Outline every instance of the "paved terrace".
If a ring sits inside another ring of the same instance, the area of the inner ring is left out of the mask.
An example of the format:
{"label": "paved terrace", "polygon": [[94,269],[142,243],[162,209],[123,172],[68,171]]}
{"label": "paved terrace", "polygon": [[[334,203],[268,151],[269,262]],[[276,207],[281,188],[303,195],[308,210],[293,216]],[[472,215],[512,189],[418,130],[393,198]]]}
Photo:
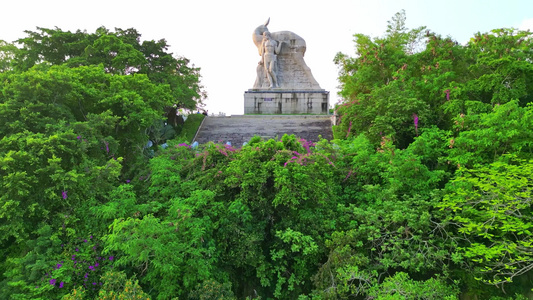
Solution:
{"label": "paved terrace", "polygon": [[316,142],[319,135],[328,140],[332,139],[331,116],[327,115],[236,115],[227,117],[206,117],[200,127],[195,140],[201,144],[211,141],[224,143],[229,142],[235,147],[241,147],[244,142],[248,142],[255,134],[265,139],[272,138],[280,138],[285,134],[292,134],[304,139]]}

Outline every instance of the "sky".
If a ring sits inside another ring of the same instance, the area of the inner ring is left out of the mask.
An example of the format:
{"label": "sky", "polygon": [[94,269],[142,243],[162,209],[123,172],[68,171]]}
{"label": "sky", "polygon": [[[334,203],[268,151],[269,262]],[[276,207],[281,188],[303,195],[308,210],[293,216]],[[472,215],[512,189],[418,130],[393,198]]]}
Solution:
{"label": "sky", "polygon": [[244,92],[253,87],[259,55],[252,41],[252,31],[270,17],[269,32],[292,31],[306,40],[307,49],[304,59],[322,89],[330,92],[330,104],[338,103],[338,69],[333,60],[338,51],[351,56],[355,55],[353,35],[359,33],[374,37],[384,36],[387,24],[394,14],[404,9],[406,13],[406,26],[410,29],[425,26],[430,30],[443,36],[449,36],[464,45],[476,32],[486,32],[498,28],[508,28],[533,29],[533,0],[449,0],[443,1],[421,0],[275,0],[267,1],[245,0],[159,0],[148,1],[98,0],[86,1],[64,0],[0,0],[0,39],[10,42],[26,36],[25,31],[41,27],[75,31],[79,29],[93,32],[102,25],[109,29],[120,28],[136,28],[144,40],[166,39],[173,55],[187,57],[194,66],[200,68],[201,81],[208,96],[205,102],[208,113],[232,115],[244,114]]}

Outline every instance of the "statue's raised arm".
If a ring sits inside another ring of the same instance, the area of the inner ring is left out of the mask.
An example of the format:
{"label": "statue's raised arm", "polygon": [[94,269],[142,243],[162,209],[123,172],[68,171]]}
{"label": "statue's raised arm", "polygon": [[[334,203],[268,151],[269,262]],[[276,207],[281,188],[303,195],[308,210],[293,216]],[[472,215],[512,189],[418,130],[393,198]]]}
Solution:
{"label": "statue's raised arm", "polygon": [[254,43],[260,52],[259,56],[260,55],[262,55],[261,52],[261,47],[263,39],[263,33],[268,30],[267,26],[268,26],[270,19],[269,17],[268,19],[264,24],[259,26],[254,30],[252,38]]}

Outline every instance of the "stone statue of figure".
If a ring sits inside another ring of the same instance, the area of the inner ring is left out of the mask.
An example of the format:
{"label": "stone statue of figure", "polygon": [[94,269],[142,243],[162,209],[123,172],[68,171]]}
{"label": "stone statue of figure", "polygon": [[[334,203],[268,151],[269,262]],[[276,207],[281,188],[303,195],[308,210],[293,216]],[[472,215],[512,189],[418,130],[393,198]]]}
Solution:
{"label": "stone statue of figure", "polygon": [[252,37],[254,43],[258,49],[261,59],[257,67],[257,77],[253,89],[270,89],[275,88],[285,90],[322,90],[314,78],[309,68],[304,61],[304,56],[306,49],[306,44],[305,40],[296,34],[290,31],[270,32],[267,27],[270,20],[269,18],[264,24],[257,27],[254,31]]}
{"label": "stone statue of figure", "polygon": [[263,34],[263,39],[259,51],[261,58],[260,65],[263,65],[265,73],[266,73],[270,88],[274,88],[278,87],[277,76],[277,54],[280,53],[283,42],[278,42],[272,39],[270,32],[266,31]]}

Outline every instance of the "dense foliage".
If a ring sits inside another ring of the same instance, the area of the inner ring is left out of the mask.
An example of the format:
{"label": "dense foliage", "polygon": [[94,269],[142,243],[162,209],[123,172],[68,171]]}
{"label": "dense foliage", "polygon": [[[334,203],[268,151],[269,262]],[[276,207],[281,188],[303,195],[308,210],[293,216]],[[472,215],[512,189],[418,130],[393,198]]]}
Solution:
{"label": "dense foliage", "polygon": [[[93,34],[42,29],[19,41],[22,47],[0,42],[0,253],[0,299],[466,299],[526,299],[532,297],[533,255],[531,195],[533,188],[533,107],[531,103],[531,33],[505,29],[475,35],[466,46],[422,28],[407,30],[403,11],[393,17],[383,38],[355,35],[356,56],[337,55],[344,101],[336,109],[340,121],[334,126],[335,140],[309,141],[286,135],[279,140],[254,138],[241,148],[218,144],[191,146],[188,126],[174,140],[163,125],[169,107],[190,107],[201,94],[197,70],[166,53],[165,41],[140,43],[138,33],[133,29],[110,32],[103,27]],[[191,123],[202,121],[191,115]],[[145,147],[149,138],[154,146]]]}
{"label": "dense foliage", "polygon": [[[167,50],[168,46],[164,40],[140,42],[140,34],[133,29],[110,31],[102,27],[92,34],[79,31],[75,33],[54,29],[38,28],[37,32],[27,31],[28,37],[17,41],[19,46],[1,41],[0,46],[0,250],[4,259],[0,265],[1,279],[0,298],[48,298],[63,294],[52,288],[59,285],[62,291],[70,289],[73,283],[98,282],[101,272],[92,272],[84,278],[81,269],[95,266],[96,260],[103,260],[102,242],[94,242],[88,250],[80,240],[99,241],[109,225],[97,220],[97,209],[108,204],[114,195],[124,196],[122,183],[129,182],[138,172],[144,172],[151,152],[180,130],[182,125],[174,121],[177,108],[193,108],[201,104],[202,91],[199,81],[199,70],[190,66],[186,59],[173,57]],[[56,280],[55,274],[63,274],[64,280]],[[150,139],[153,148],[145,147]],[[99,261],[99,271],[105,264]],[[43,284],[48,279],[50,284]]]}

